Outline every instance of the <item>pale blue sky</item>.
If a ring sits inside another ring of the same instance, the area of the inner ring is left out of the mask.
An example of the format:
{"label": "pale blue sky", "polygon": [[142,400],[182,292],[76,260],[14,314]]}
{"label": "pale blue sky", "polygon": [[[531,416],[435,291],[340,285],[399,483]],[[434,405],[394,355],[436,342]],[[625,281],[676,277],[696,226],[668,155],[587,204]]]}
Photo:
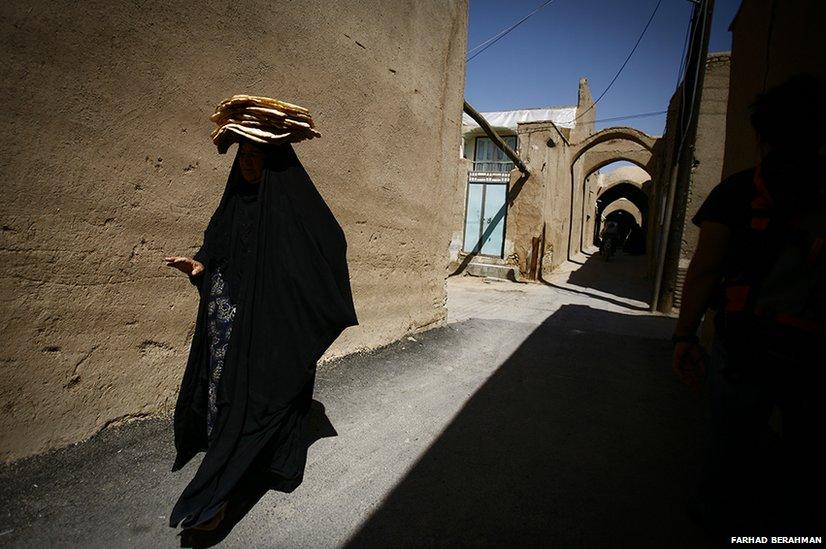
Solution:
{"label": "pale blue sky", "polygon": [[[656,4],[656,0],[555,0],[550,4],[468,63],[465,97],[478,110],[485,111],[576,104],[578,78],[587,76],[594,99],[600,95],[622,63],[633,46]],[[661,6],[633,57],[611,89],[596,107],[598,119],[665,110],[674,90],[692,4],[689,0],[662,0]],[[519,20],[541,4],[543,0],[470,0],[468,48],[472,48]],[[729,51],[731,42],[728,27],[739,5],[740,0],[716,0],[709,51]],[[654,117],[598,123],[597,129],[614,125],[628,125],[658,136],[663,131],[665,115]]]}

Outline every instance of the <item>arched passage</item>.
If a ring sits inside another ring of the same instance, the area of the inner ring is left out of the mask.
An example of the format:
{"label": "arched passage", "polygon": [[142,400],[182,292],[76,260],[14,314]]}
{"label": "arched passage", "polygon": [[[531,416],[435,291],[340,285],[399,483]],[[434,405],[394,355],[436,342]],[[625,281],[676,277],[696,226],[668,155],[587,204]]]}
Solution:
{"label": "arched passage", "polygon": [[618,200],[624,199],[634,204],[639,211],[643,219],[643,224],[646,220],[648,209],[648,195],[641,187],[626,181],[622,181],[606,189],[600,193],[597,199],[597,213],[602,216],[606,207]]}
{"label": "arched passage", "polygon": [[[572,229],[579,230],[572,242],[571,249],[574,254],[598,243],[593,235],[599,235],[602,210],[597,207],[597,202],[589,191],[588,182],[594,183],[594,176],[598,176],[597,198],[604,197],[601,203],[604,208],[614,200],[625,197],[637,204],[639,209],[647,220],[651,201],[652,179],[649,171],[654,162],[654,154],[638,144],[629,145],[624,150],[620,149],[611,141],[597,145],[576,163],[571,176],[582,177],[581,199],[578,205],[581,209],[581,216],[573,218]],[[616,163],[630,164],[603,174],[599,172],[604,168],[611,167]],[[633,237],[639,238],[636,229]]]}
{"label": "arched passage", "polygon": [[611,127],[602,130],[593,134],[581,142],[574,145],[574,149],[571,161],[572,164],[578,160],[583,154],[595,146],[608,141],[615,141],[640,145],[650,151],[655,147],[658,139],[634,128],[628,127]]}
{"label": "arched passage", "polygon": [[643,225],[644,221],[642,213],[636,206],[634,203],[624,198],[622,198],[613,202],[604,208],[601,218],[607,218],[617,211],[622,211],[628,213],[633,219],[635,223],[641,226]]}
{"label": "arched passage", "polygon": [[[601,168],[618,161],[627,161],[641,168],[650,176],[650,181],[656,181],[658,176],[657,157],[654,150],[659,140],[633,128],[619,127],[605,129],[590,136],[580,143],[573,145],[570,163],[571,193],[571,204],[568,245],[568,258],[579,252],[588,243],[588,237],[585,232],[587,214],[586,210],[587,198],[586,180]],[[634,203],[644,203],[640,211],[644,211],[647,219],[652,184],[644,191],[638,188],[645,200],[641,200],[639,194],[634,193]],[[595,223],[599,216],[595,216]]]}
{"label": "arched passage", "polygon": [[[623,241],[628,243],[626,251],[639,254],[646,252],[646,236],[648,228],[649,196],[640,186],[628,181],[620,181],[601,192],[596,201],[596,213],[592,244],[598,245],[602,222],[615,212],[624,212],[626,216],[619,215],[618,219],[621,225]],[[638,213],[638,217],[634,215],[634,209]]]}

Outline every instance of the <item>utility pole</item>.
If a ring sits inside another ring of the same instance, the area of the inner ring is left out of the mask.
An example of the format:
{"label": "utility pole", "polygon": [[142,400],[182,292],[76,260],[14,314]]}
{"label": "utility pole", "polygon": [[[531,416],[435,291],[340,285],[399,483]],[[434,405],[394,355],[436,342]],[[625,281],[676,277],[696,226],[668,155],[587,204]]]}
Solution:
{"label": "utility pole", "polygon": [[675,217],[684,215],[687,190],[689,184],[694,155],[694,148],[705,69],[712,18],[714,0],[690,0],[694,5],[690,34],[690,39],[685,62],[686,69],[682,84],[682,97],[675,137],[675,145],[676,151],[671,166],[664,219],[661,233],[662,237],[657,252],[657,263],[651,309],[655,311],[659,310],[667,264],[669,260],[676,265],[682,237],[683,227]]}

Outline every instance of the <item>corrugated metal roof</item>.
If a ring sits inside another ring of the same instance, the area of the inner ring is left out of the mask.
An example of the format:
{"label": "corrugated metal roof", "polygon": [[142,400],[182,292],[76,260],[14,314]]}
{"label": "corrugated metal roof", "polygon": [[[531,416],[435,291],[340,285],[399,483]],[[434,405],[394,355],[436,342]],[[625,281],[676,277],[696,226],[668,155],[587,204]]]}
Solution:
{"label": "corrugated metal roof", "polygon": [[[567,107],[561,107],[484,112],[480,113],[493,128],[506,128],[516,131],[518,123],[545,121],[551,121],[559,127],[572,128],[576,113],[576,105]],[[479,127],[477,123],[464,112],[462,128],[463,133]]]}

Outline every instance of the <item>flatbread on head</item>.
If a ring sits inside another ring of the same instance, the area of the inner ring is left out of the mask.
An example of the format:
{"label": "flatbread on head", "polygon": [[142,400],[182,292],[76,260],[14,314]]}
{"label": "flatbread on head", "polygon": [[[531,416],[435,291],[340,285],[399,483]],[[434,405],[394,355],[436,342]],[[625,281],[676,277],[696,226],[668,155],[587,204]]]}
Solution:
{"label": "flatbread on head", "polygon": [[321,133],[314,129],[315,124],[308,110],[300,106],[266,97],[246,95],[235,95],[221,101],[209,119],[219,126],[211,132],[210,136],[221,154],[225,153],[233,142],[245,139],[264,145],[272,145],[287,142],[296,142],[321,136]]}

